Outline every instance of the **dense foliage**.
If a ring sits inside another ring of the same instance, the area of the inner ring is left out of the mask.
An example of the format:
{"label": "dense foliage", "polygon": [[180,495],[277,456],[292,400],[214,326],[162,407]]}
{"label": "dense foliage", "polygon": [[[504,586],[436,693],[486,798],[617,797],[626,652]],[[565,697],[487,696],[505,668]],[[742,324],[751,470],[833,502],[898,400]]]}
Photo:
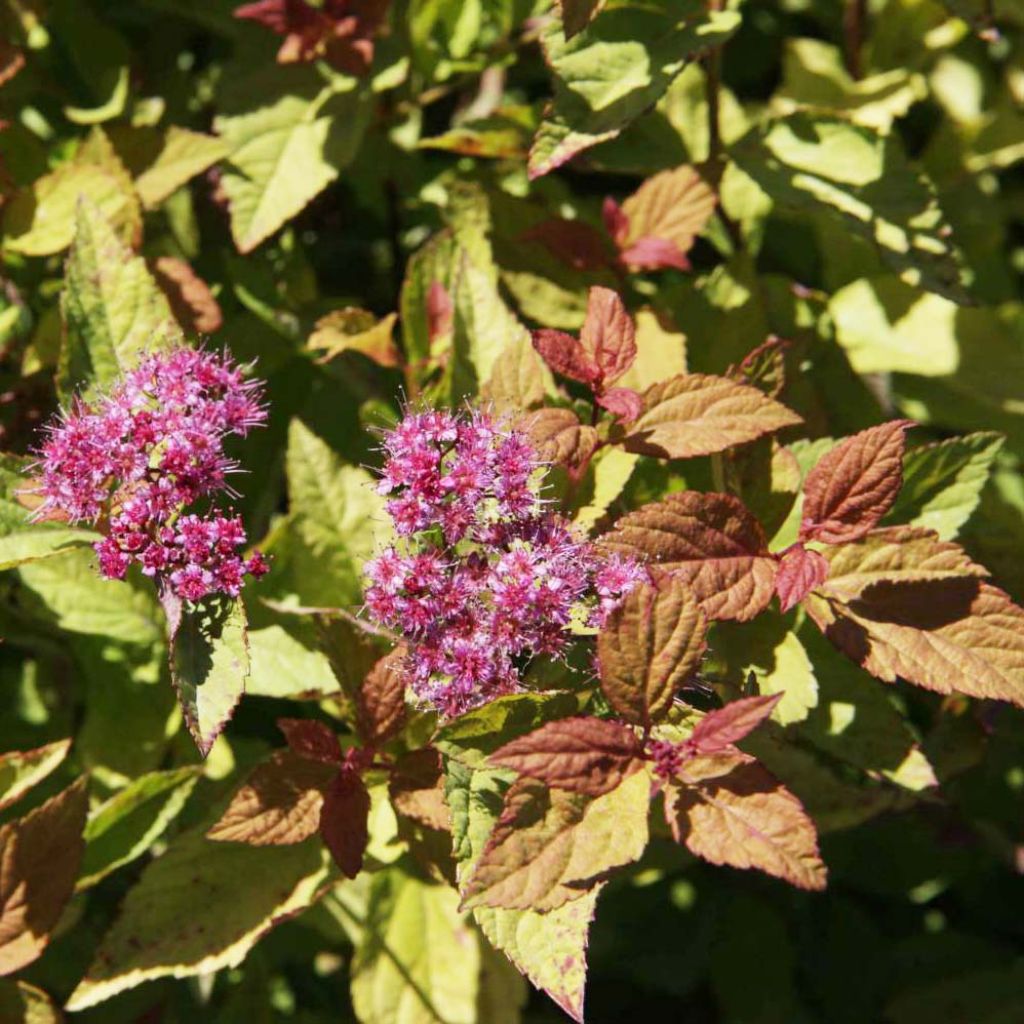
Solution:
{"label": "dense foliage", "polygon": [[507,1024],[584,1018],[598,1022],[1006,1024],[1024,1019],[1024,831],[1024,483],[1024,10],[1009,0],[260,0],[4,0],[0,54],[0,379],[0,1022],[327,1024]]}

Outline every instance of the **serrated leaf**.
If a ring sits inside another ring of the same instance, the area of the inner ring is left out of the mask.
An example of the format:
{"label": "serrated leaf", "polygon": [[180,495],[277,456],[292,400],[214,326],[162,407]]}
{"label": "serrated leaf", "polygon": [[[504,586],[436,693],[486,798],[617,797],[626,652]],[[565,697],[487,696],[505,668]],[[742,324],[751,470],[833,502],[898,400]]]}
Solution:
{"label": "serrated leaf", "polygon": [[79,148],[74,158],[33,182],[30,188],[19,191],[4,209],[4,246],[26,256],[48,256],[66,249],[74,238],[77,209],[83,196],[99,210],[103,218],[113,226],[123,241],[134,241],[141,228],[141,211],[129,175],[100,128],[95,128]]}
{"label": "serrated leaf", "polygon": [[31,963],[39,957],[48,944],[65,904],[72,893],[81,862],[84,845],[82,837],[88,803],[87,780],[82,778],[23,817],[0,827],[0,975],[7,975]]}
{"label": "serrated leaf", "polygon": [[206,833],[209,839],[220,842],[244,843],[251,846],[290,845],[304,841],[316,833],[319,827],[326,792],[338,770],[338,766],[307,758],[288,749],[274,751],[268,760],[257,766],[234,795],[221,817]]}
{"label": "serrated leaf", "polygon": [[156,207],[192,178],[206,170],[228,153],[228,146],[223,139],[170,124],[160,150],[153,161],[135,179],[135,189],[147,210]]}
{"label": "serrated leaf", "polygon": [[460,716],[442,726],[434,738],[434,745],[448,758],[472,768],[482,767],[488,757],[504,744],[516,737],[532,732],[546,722],[567,717],[579,713],[580,707],[576,695],[566,692],[546,693],[524,693],[500,697]]}
{"label": "serrated leaf", "polygon": [[905,432],[913,424],[906,420],[894,420],[844,439],[819,460],[804,481],[804,498],[800,534],[800,540],[819,540],[831,543],[845,543],[862,537],[876,526],[893,505],[901,487]]}
{"label": "serrated leaf", "polygon": [[389,795],[397,812],[416,821],[428,828],[451,832],[451,816],[444,798],[443,760],[439,751],[430,746],[407,752],[398,759],[392,769],[388,785]]}
{"label": "serrated leaf", "polygon": [[572,410],[559,407],[546,407],[524,417],[519,424],[529,438],[540,460],[546,463],[564,466],[572,478],[577,478],[585,470],[598,447],[599,441],[597,430],[589,424],[582,424]]}
{"label": "serrated leaf", "polygon": [[911,449],[905,453],[903,467],[903,486],[889,514],[893,520],[927,528],[935,531],[941,540],[953,539],[978,505],[993,463],[1003,443],[1002,435],[991,432],[981,432]]}
{"label": "serrated leaf", "polygon": [[720,753],[740,741],[770,716],[780,701],[782,694],[743,698],[729,702],[724,707],[710,711],[697,723],[687,742],[689,747],[701,755]]}
{"label": "serrated leaf", "polygon": [[544,724],[537,730],[502,746],[489,758],[490,762],[543,782],[551,788],[563,789],[596,797],[615,789],[627,777],[641,768],[644,761],[643,746],[633,730],[618,723],[590,717],[573,717]]}
{"label": "serrated leaf", "polygon": [[406,719],[405,692],[406,688],[404,664],[409,652],[400,646],[378,661],[366,676],[353,697],[356,713],[356,725],[364,744],[371,747],[385,743],[400,731]]}
{"label": "serrated leaf", "polygon": [[352,160],[360,144],[370,110],[362,90],[331,95],[327,84],[315,95],[316,78],[296,78],[296,90],[250,112],[218,116],[214,126],[227,149],[226,164],[221,184],[230,204],[232,235],[240,252],[249,253],[274,233],[339,176],[339,171]]}
{"label": "serrated leaf", "polygon": [[625,778],[617,787],[596,798],[560,789],[550,789],[538,780],[522,777],[506,792],[504,808],[479,859],[462,887],[464,906],[483,906],[544,912],[553,910],[574,899],[615,868],[639,859],[646,847],[650,781],[646,773],[638,773]]}
{"label": "serrated leaf", "polygon": [[4,810],[12,805],[31,789],[54,771],[65,760],[71,745],[71,739],[54,742],[34,749],[22,751],[10,751],[0,755],[0,811]]}
{"label": "serrated leaf", "polygon": [[226,601],[206,599],[202,604],[169,614],[170,632],[170,663],[172,679],[186,723],[203,757],[207,756],[214,742],[231,717],[244,692],[250,666],[245,612],[241,598]]}
{"label": "serrated leaf", "polygon": [[112,872],[140,856],[150,848],[182,810],[199,778],[198,770],[192,766],[168,771],[148,773],[135,780],[104,803],[90,816],[84,832],[86,846],[77,886],[79,890],[95,884]]}
{"label": "serrated leaf", "polygon": [[498,415],[504,414],[521,413],[541,403],[549,391],[553,390],[553,382],[550,372],[534,348],[527,334],[519,334],[507,341],[494,360],[490,376],[482,386],[480,396],[482,401],[491,405]]}
{"label": "serrated leaf", "polygon": [[238,965],[259,939],[279,922],[312,904],[324,890],[330,876],[325,852],[317,841],[285,847],[253,847],[242,844],[210,842],[200,829],[178,836],[163,855],[146,867],[139,880],[124,899],[118,917],[99,943],[92,963],[67,1002],[67,1009],[76,1013],[152,979],[164,977],[189,977]]}
{"label": "serrated leaf", "polygon": [[780,610],[785,614],[798,604],[814,589],[825,582],[829,573],[829,564],[826,558],[818,551],[806,548],[802,543],[797,543],[783,552],[779,558],[775,581],[775,591],[778,596]]}
{"label": "serrated leaf", "polygon": [[1024,707],[1024,612],[1002,590],[976,579],[963,577],[929,582],[878,583],[849,604],[812,595],[805,606],[814,621],[836,648],[877,677],[890,683],[900,676],[910,683],[941,693],[960,693],[981,698],[1008,700]]}
{"label": "serrated leaf", "polygon": [[904,526],[875,529],[856,542],[823,546],[822,555],[828,567],[827,578],[816,588],[821,595],[847,602],[857,600],[873,587],[883,584],[915,583],[968,577],[981,578],[989,575],[985,568],[971,561],[964,550],[954,543],[939,540],[932,531],[919,527]]}
{"label": "serrated leaf", "polygon": [[679,774],[682,784],[671,783],[665,797],[666,817],[677,841],[686,845],[695,855],[716,864],[764,871],[801,888],[815,890],[825,888],[826,871],[818,853],[816,829],[799,801],[753,758],[740,753],[722,753],[696,758],[685,763]]}
{"label": "serrated leaf", "polygon": [[346,767],[336,773],[325,794],[319,824],[320,835],[341,872],[350,879],[356,878],[362,868],[364,856],[369,838],[368,818],[371,807],[370,795],[358,772]]}
{"label": "serrated leaf", "polygon": [[628,3],[600,13],[585,29],[567,40],[563,25],[555,19],[545,28],[541,38],[545,59],[554,77],[555,102],[543,121],[530,154],[529,169],[532,178],[549,172],[583,149],[613,137],[657,101],[696,52],[722,43],[739,27],[740,17],[736,11],[711,11],[694,0],[673,0],[659,5]]}
{"label": "serrated leaf", "polygon": [[797,113],[758,126],[729,148],[733,161],[780,206],[799,211],[822,212],[875,246],[881,257],[904,281],[958,301],[964,298],[959,259],[948,239],[950,231],[930,183],[910,166],[896,136],[884,137],[868,128],[826,115]]}
{"label": "serrated leaf", "polygon": [[[575,1020],[581,1021],[587,968],[586,955],[589,929],[603,883],[599,883],[573,900],[554,910],[542,914],[532,910],[511,910],[478,907],[473,910],[473,916],[490,942],[505,954],[532,983],[547,994]],[[452,812],[453,849],[460,862],[460,877],[465,878],[482,851],[502,808],[503,796],[509,785],[501,771],[474,770],[449,759],[446,768],[446,797]]]}
{"label": "serrated leaf", "polygon": [[181,343],[183,337],[165,296],[150,273],[142,257],[131,254],[90,198],[78,203],[74,241],[67,264],[65,288],[61,305],[65,331],[60,363],[60,385],[66,396],[87,385],[106,389],[145,353]]}
{"label": "serrated leaf", "polygon": [[644,413],[630,427],[622,443],[627,450],[654,457],[678,459],[711,454],[801,422],[799,416],[755,389],[723,378],[701,374],[683,374],[652,386],[644,393]]}
{"label": "serrated leaf", "polygon": [[775,559],[767,552],[766,539],[758,521],[735,496],[686,491],[670,494],[664,501],[648,504],[618,519],[613,530],[601,538],[601,546],[633,557],[678,577],[692,590],[708,618],[746,621],[760,613],[772,599],[776,568]]}
{"label": "serrated leaf", "polygon": [[618,608],[613,611],[598,636],[597,649],[602,690],[615,710],[627,721],[646,726],[665,714],[679,688],[695,674],[705,650],[706,617],[689,587],[680,579],[668,575],[656,585],[642,584],[632,590]]}
{"label": "serrated leaf", "polygon": [[[688,270],[689,264],[686,255],[714,212],[716,201],[715,193],[704,181],[693,167],[685,165],[650,177],[622,203],[623,228],[616,236],[622,262],[632,269],[657,269],[666,265]],[[650,246],[651,242],[663,243],[662,247]]]}

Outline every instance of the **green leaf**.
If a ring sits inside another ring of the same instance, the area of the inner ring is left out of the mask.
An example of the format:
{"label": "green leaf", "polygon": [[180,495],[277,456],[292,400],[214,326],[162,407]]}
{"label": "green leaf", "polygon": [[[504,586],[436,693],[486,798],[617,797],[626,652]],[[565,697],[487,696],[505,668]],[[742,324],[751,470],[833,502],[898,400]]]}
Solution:
{"label": "green leaf", "polygon": [[62,1015],[58,1007],[44,991],[26,982],[3,979],[0,983],[0,1019],[7,1024],[61,1024]]}
{"label": "green leaf", "polygon": [[44,779],[63,762],[70,748],[71,740],[61,740],[31,750],[19,751],[11,751],[0,755],[0,810],[4,810],[13,804],[32,788]]}
{"label": "green leaf", "polygon": [[228,149],[224,176],[221,183],[230,203],[232,235],[240,252],[249,253],[292,218],[337,177],[341,169],[353,160],[367,123],[369,108],[366,95],[349,78],[350,91],[338,93],[334,84],[325,85],[314,75],[304,74],[291,80],[293,91],[246,113],[217,116],[214,126]]}
{"label": "green leaf", "polygon": [[309,647],[281,625],[271,625],[264,628],[250,630],[248,635],[251,666],[251,673],[246,685],[246,695],[294,699],[316,699],[339,692],[339,684],[331,670],[330,663],[324,654]]}
{"label": "green leaf", "polygon": [[922,526],[935,531],[943,541],[953,539],[978,505],[982,491],[989,477],[992,465],[1003,443],[1002,435],[992,432],[981,432],[907,450],[904,460],[902,488],[890,514],[891,521]]}
{"label": "green leaf", "polygon": [[214,742],[231,717],[244,692],[249,669],[246,614],[241,599],[208,598],[202,604],[185,608],[175,608],[167,601],[171,642],[170,655],[171,675],[187,725],[203,757],[207,756]]}
{"label": "green leaf", "polygon": [[905,282],[956,300],[964,298],[959,261],[948,239],[949,229],[929,182],[910,167],[895,136],[882,137],[870,129],[838,119],[797,113],[754,129],[729,149],[734,161],[780,206],[798,211],[823,212],[874,245],[881,256]]}
{"label": "green leaf", "polygon": [[45,256],[60,252],[72,243],[75,233],[76,212],[81,198],[85,197],[99,209],[123,240],[131,240],[141,230],[141,212],[130,176],[101,130],[97,128],[79,148],[75,156],[52,172],[37,179],[30,188],[19,191],[4,208],[4,247],[27,256]]}
{"label": "green leaf", "polygon": [[331,874],[326,853],[316,841],[285,847],[254,847],[206,840],[203,827],[179,836],[163,855],[147,866],[137,884],[128,892],[116,921],[100,942],[93,961],[66,1004],[71,1012],[85,1009],[144,982],[161,977],[189,977],[238,965],[261,937],[278,922],[311,905],[319,897]]}
{"label": "green leaf", "polygon": [[781,109],[792,107],[822,108],[845,115],[853,122],[888,134],[895,120],[905,115],[912,105],[927,96],[927,87],[923,76],[905,68],[897,68],[857,79],[851,78],[845,67],[840,49],[816,39],[789,39],[783,59],[783,85],[774,98]]}
{"label": "green leaf", "polygon": [[112,872],[145,853],[180,813],[198,780],[200,769],[190,766],[168,771],[148,773],[135,780],[104,803],[90,816],[85,829],[86,848],[77,885],[79,890],[92,886]]}
{"label": "green leaf", "polygon": [[66,396],[88,384],[102,389],[110,385],[144,353],[165,348],[183,340],[166,298],[149,272],[142,257],[133,255],[117,236],[100,210],[87,198],[78,205],[75,240],[67,264],[62,306],[65,334],[60,363],[60,385]]}
{"label": "green leaf", "polygon": [[562,789],[549,789],[543,782],[523,776],[506,792],[502,813],[473,868],[462,880],[463,905],[547,912],[569,903],[606,878],[614,869],[638,860],[647,845],[651,779],[643,770],[625,778],[614,789],[596,798]]}
{"label": "green leaf", "polygon": [[530,176],[535,178],[548,173],[582,150],[613,137],[656,102],[696,52],[724,43],[739,26],[741,17],[737,11],[713,11],[695,0],[661,0],[655,3],[625,3],[602,12],[584,29],[567,41],[562,23],[553,19],[545,29],[541,40],[546,60],[554,78],[554,107],[546,113],[530,155]]}
{"label": "green leaf", "polygon": [[433,742],[448,758],[470,767],[481,767],[492,753],[511,739],[533,731],[546,722],[571,716],[579,711],[579,699],[573,694],[561,692],[548,694],[538,693],[514,694],[498,698],[462,715],[441,727]]}
{"label": "green leaf", "polygon": [[93,551],[80,549],[65,552],[50,558],[23,565],[17,570],[25,589],[23,600],[27,612],[68,632],[107,637],[127,643],[150,646],[163,640],[164,630],[158,605],[148,581],[141,583],[103,579],[97,573]]}
{"label": "green leaf", "polygon": [[[362,1024],[475,1024],[479,1019],[478,1006],[488,982],[484,973],[486,949],[466,916],[458,912],[458,894],[448,886],[421,881],[399,866],[373,875],[361,939],[352,964],[351,990],[354,1008]],[[517,1020],[516,1005],[502,1007],[498,1021]],[[516,1002],[522,1001],[522,991],[516,990]]]}
{"label": "green leaf", "polygon": [[25,497],[32,497],[32,482],[25,477],[26,467],[14,456],[0,456],[0,570],[46,558],[99,539],[99,535],[89,530],[49,521],[32,521],[30,510],[18,501],[18,492],[25,492]]}
{"label": "green leaf", "polygon": [[161,148],[155,158],[136,178],[135,187],[145,207],[152,210],[192,178],[206,170],[228,153],[228,147],[224,139],[172,125],[168,129]]}
{"label": "green leaf", "polygon": [[[576,1021],[581,1021],[587,970],[586,954],[589,930],[603,884],[598,884],[578,898],[544,914],[531,910],[511,910],[480,907],[474,909],[473,916],[491,943],[505,954],[536,987],[545,992]],[[452,811],[453,847],[460,864],[460,876],[465,877],[480,854],[499,815],[511,774],[505,771],[475,770],[450,759],[446,773],[446,798]]]}
{"label": "green leaf", "polygon": [[804,720],[818,702],[818,681],[807,653],[795,633],[789,620],[771,612],[766,612],[751,622],[733,626],[719,626],[716,631],[716,646],[732,671],[736,684],[743,686],[749,672],[754,672],[759,692],[765,695],[784,694],[772,715],[773,719],[784,725]]}
{"label": "green leaf", "polygon": [[297,543],[292,553],[294,578],[306,603],[331,607],[358,600],[361,592],[362,565],[374,552],[383,533],[384,501],[376,493],[374,480],[366,470],[346,464],[326,443],[299,420],[292,420],[289,430],[286,462],[292,527]]}

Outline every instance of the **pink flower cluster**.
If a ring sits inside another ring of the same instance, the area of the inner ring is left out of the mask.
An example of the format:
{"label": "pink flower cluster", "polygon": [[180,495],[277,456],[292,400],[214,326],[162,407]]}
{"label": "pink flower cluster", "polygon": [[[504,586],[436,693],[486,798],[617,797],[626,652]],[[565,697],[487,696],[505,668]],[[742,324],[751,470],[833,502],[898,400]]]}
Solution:
{"label": "pink flower cluster", "polygon": [[95,545],[102,575],[122,579],[133,562],[184,600],[197,601],[214,592],[237,596],[245,574],[260,576],[268,567],[258,551],[246,560],[240,553],[247,540],[240,520],[213,508],[202,514],[184,514],[190,505],[227,490],[226,475],[238,467],[224,452],[225,437],[244,434],[265,421],[261,382],[247,379],[229,357],[187,348],[147,355],[106,394],[92,403],[78,401],[49,430],[39,455],[41,505],[37,515],[61,514],[72,522],[98,523],[106,536]]}
{"label": "pink flower cluster", "polygon": [[387,507],[403,543],[385,550],[367,565],[366,608],[375,622],[402,635],[409,648],[408,670],[413,691],[448,717],[519,688],[522,669],[535,655],[559,656],[572,638],[572,624],[599,626],[628,591],[647,575],[639,563],[601,554],[591,543],[576,536],[563,518],[543,508],[538,493],[544,468],[525,435],[477,411],[459,418],[447,412],[410,413],[384,440],[385,462],[380,490],[391,496]]}

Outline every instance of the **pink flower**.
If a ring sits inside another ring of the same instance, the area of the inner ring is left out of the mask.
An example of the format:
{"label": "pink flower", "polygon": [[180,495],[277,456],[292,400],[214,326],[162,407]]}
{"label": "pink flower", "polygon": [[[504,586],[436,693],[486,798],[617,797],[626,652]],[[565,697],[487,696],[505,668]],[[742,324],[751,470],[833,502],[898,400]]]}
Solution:
{"label": "pink flower", "polygon": [[95,545],[102,575],[122,579],[132,562],[185,600],[197,601],[214,592],[238,595],[245,575],[261,576],[267,565],[258,552],[245,561],[240,552],[248,541],[240,520],[212,508],[204,512],[185,512],[198,501],[212,498],[226,489],[225,476],[237,468],[223,449],[228,435],[242,435],[265,421],[267,414],[261,403],[262,382],[244,379],[242,370],[228,357],[186,347],[146,356],[95,403],[77,402],[49,428],[39,455],[41,514],[57,509],[74,522],[95,522],[106,515],[106,537]]}
{"label": "pink flower", "polygon": [[500,695],[520,690],[522,672],[535,656],[562,657],[573,639],[572,621],[600,625],[624,595],[647,574],[639,565],[617,556],[606,557],[555,513],[545,510],[538,494],[544,467],[525,435],[476,410],[458,419],[447,412],[412,412],[384,438],[385,463],[379,490],[390,497],[388,509],[402,542],[386,549],[366,565],[366,610],[377,623],[402,635],[409,649],[407,669],[413,691],[445,716],[453,716]]}

